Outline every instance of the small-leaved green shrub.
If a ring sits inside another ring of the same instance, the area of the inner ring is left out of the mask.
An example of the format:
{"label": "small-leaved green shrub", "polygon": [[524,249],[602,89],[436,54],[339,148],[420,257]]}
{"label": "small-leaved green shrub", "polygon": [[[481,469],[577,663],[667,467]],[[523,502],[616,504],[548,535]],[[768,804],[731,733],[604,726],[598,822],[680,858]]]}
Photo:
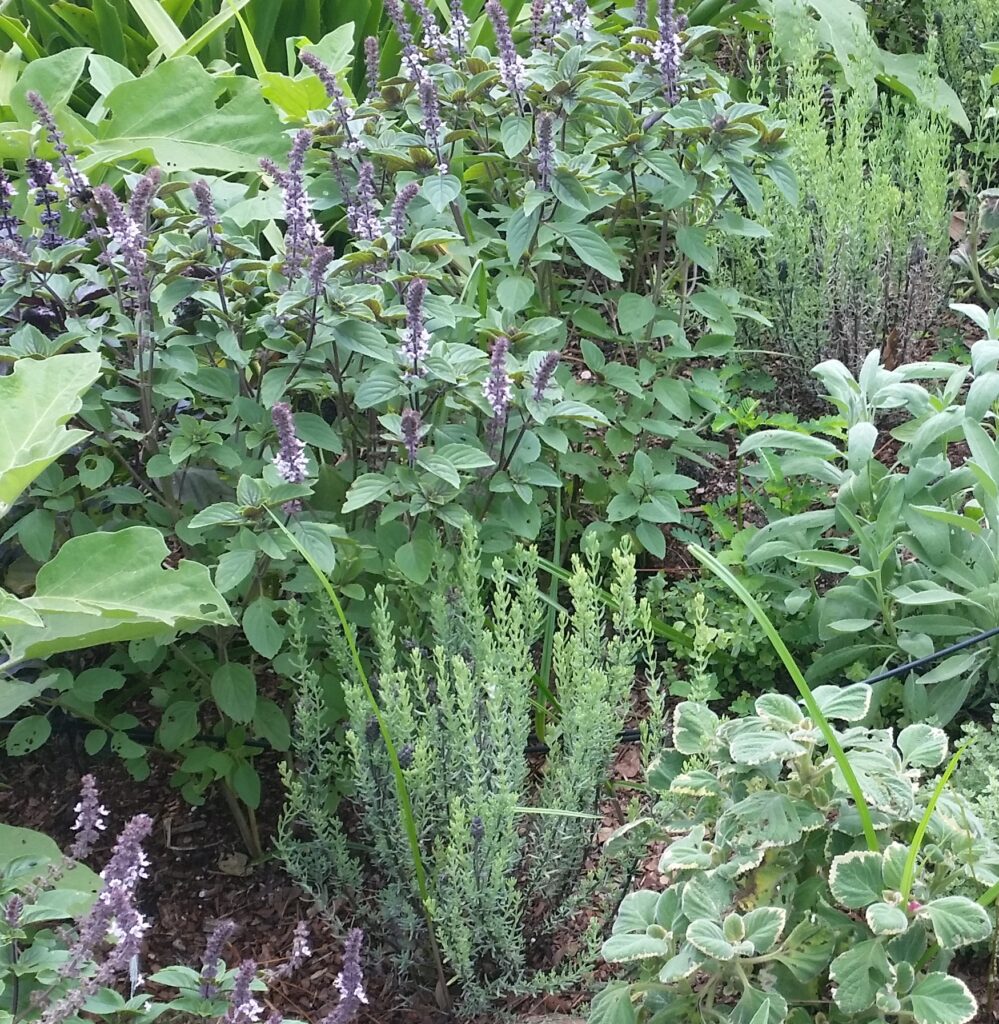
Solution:
{"label": "small-leaved green shrub", "polygon": [[[965,983],[947,972],[953,950],[988,938],[993,928],[987,912],[962,890],[978,894],[997,877],[999,849],[983,840],[968,801],[933,786],[932,774],[947,760],[947,738],[940,729],[919,723],[895,733],[856,726],[868,714],[871,692],[865,685],[820,687],[812,693],[858,777],[876,829],[877,850],[865,846],[859,815],[821,732],[796,700],[776,693],[757,697],[754,715],[722,721],[702,703],[682,702],[672,716],[672,746],[649,772],[649,784],[667,798],[671,817],[656,822],[667,845],[658,866],[669,882],[661,889],[643,889],[626,895],[602,952],[609,962],[628,964],[633,980],[610,983],[593,1002],[591,1024],[692,1020],[735,1023],[908,1020],[921,1024],[965,1024],[978,1008]],[[926,819],[925,836],[914,838]]]}
{"label": "small-leaved green shrub", "polygon": [[[289,800],[278,846],[287,867],[303,887],[320,901],[346,896],[345,911],[378,922],[378,932],[408,960],[425,961],[428,938],[439,947],[446,972],[465,1008],[482,1007],[490,997],[514,988],[556,986],[558,976],[530,977],[531,942],[551,933],[585,894],[608,895],[586,865],[599,816],[594,816],[627,707],[638,660],[650,645],[648,604],[636,602],[634,557],[616,550],[609,587],[615,610],[609,614],[599,592],[597,556],[575,558],[568,587],[571,609],[561,615],[554,640],[553,679],[560,710],[546,732],[547,753],[534,779],[526,752],[531,733],[536,653],[545,615],[533,552],[520,549],[511,571],[494,561],[489,597],[483,591],[478,540],[467,533],[456,570],[438,579],[430,597],[420,598],[432,626],[427,648],[419,637],[400,635],[384,592],[378,593],[373,624],[372,677],[382,722],[375,721],[364,684],[353,677],[345,685],[350,721],[346,742],[363,855],[355,862],[326,799],[324,771],[336,771],[338,762],[314,724],[321,704],[306,673],[293,748],[299,767],[287,773]],[[429,893],[424,907],[405,836],[407,826],[380,725],[392,736],[411,804]],[[359,876],[376,885],[358,889]],[[424,910],[433,925],[428,937]]]}

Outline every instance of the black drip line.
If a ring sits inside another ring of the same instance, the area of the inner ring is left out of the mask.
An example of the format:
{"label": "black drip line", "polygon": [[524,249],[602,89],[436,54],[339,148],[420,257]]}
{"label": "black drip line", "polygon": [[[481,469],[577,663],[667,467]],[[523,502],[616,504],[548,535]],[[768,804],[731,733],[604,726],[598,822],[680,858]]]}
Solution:
{"label": "black drip line", "polygon": [[[933,653],[875,675],[861,681],[861,685],[871,685],[921,669],[947,656],[961,651],[999,635],[999,626],[952,644]],[[65,735],[87,732],[100,727],[65,714],[53,722],[53,732]],[[146,727],[134,727],[122,730],[106,730],[121,732],[136,743],[154,744],[156,730]],[[618,735],[619,742],[626,743],[638,742],[641,738],[641,731],[637,728],[624,728]],[[226,745],[225,737],[209,734],[199,734],[191,739],[210,745],[221,747]],[[528,743],[525,753],[529,755],[548,753],[549,745],[535,739]],[[272,745],[265,740],[244,739],[243,746],[265,751],[274,751]],[[0,725],[9,726],[16,724],[17,719],[1,719]]]}

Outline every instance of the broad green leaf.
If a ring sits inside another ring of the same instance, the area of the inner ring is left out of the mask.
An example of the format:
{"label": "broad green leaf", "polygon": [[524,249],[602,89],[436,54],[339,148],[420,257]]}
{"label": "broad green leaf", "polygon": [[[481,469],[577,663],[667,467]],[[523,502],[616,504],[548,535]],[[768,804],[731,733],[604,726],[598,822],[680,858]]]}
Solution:
{"label": "broad green leaf", "polygon": [[860,721],[866,717],[869,711],[872,697],[871,688],[862,682],[846,686],[833,686],[829,685],[817,687],[813,690],[813,695],[820,709],[826,718],[854,722]]}
{"label": "broad green leaf", "polygon": [[45,715],[30,715],[17,721],[10,729],[6,736],[5,745],[8,755],[14,757],[23,756],[32,752],[42,746],[47,740],[51,734],[51,723]]}
{"label": "broad green leaf", "polygon": [[36,612],[23,601],[5,591],[0,590],[0,631],[8,626],[17,625],[40,626],[43,622]]}
{"label": "broad green leaf", "polygon": [[434,554],[434,547],[429,541],[417,539],[406,543],[397,550],[394,559],[397,566],[408,579],[419,585],[425,584],[429,578],[433,566]]}
{"label": "broad green leaf", "polygon": [[967,1024],[976,1016],[978,1009],[977,1002],[963,981],[942,972],[932,972],[918,979],[908,996],[913,1018],[917,1024]]}
{"label": "broad green leaf", "polygon": [[256,709],[257,693],[256,678],[247,666],[235,663],[228,663],[216,669],[211,681],[211,692],[216,704],[221,711],[238,723],[247,723],[252,720]]}
{"label": "broad green leaf", "polygon": [[684,884],[682,892],[680,905],[683,916],[692,921],[700,918],[720,919],[733,903],[733,887],[730,882],[716,875],[701,874],[693,877]]}
{"label": "broad green leaf", "polygon": [[745,940],[752,943],[757,954],[768,952],[774,946],[784,929],[786,922],[786,911],[778,907],[759,907],[748,912],[743,919]]}
{"label": "broad green leaf", "polygon": [[160,567],[170,552],[160,532],[150,527],[138,526],[111,533],[97,532],[69,540],[37,574],[35,595],[24,600],[41,618],[44,625],[7,627],[12,660],[47,657],[56,653],[108,643],[157,636],[196,629],[203,625],[234,625],[234,621],[224,599],[212,584],[207,567],[184,559],[174,570]]}
{"label": "broad green leaf", "polygon": [[637,1024],[636,1009],[632,1002],[631,986],[625,983],[610,982],[592,999],[587,1017],[589,1024]]}
{"label": "broad green leaf", "polygon": [[881,854],[868,851],[852,851],[833,860],[829,876],[829,884],[832,895],[841,906],[851,909],[861,909],[881,900],[884,887],[883,878],[883,858]]}
{"label": "broad green leaf", "polygon": [[764,791],[751,794],[725,810],[716,823],[716,842],[729,844],[758,852],[774,847],[788,846],[800,839],[803,834],[821,828],[826,824],[824,815],[807,801],[781,793]]}
{"label": "broad green leaf", "polygon": [[357,510],[388,495],[394,483],[390,479],[380,474],[370,473],[356,478],[347,493],[346,500],[341,511],[343,515]]}
{"label": "broad green leaf", "polygon": [[797,981],[806,983],[817,977],[826,967],[829,961],[829,957],[835,946],[836,938],[826,923],[818,920],[805,920],[796,925],[775,955],[775,959],[790,971]]}
{"label": "broad green leaf", "polygon": [[[5,871],[5,885],[19,881],[26,883],[38,874],[38,866],[61,863],[64,855],[57,844],[49,836],[31,829],[0,823],[0,869]],[[55,883],[56,887],[80,893],[80,910],[85,912],[93,902],[101,884],[99,877],[84,865],[76,864],[60,875]],[[8,870],[8,865],[16,860],[20,865],[13,871]]]}
{"label": "broad green leaf", "polygon": [[722,928],[717,922],[706,919],[701,919],[691,922],[687,930],[686,937],[687,941],[703,954],[715,960],[722,961],[731,961],[736,955],[736,946],[725,938]]}
{"label": "broad green leaf", "polygon": [[695,264],[711,273],[714,269],[717,261],[717,254],[715,249],[707,243],[707,231],[701,227],[687,225],[679,228],[676,234],[677,245],[682,253]]}
{"label": "broad green leaf", "polygon": [[933,768],[939,766],[946,759],[948,747],[948,739],[943,730],[924,723],[915,723],[903,729],[898,735],[897,745],[902,754],[906,766]]}
{"label": "broad green leaf", "polygon": [[992,933],[991,922],[984,908],[967,897],[959,896],[949,896],[933,900],[921,907],[918,912],[918,916],[929,920],[937,942],[943,949],[955,949],[961,946],[983,941]]}
{"label": "broad green leaf", "polygon": [[619,261],[606,241],[592,228],[582,224],[557,223],[552,225],[565,239],[576,255],[586,266],[590,266],[612,281],[622,281],[622,275]]}
{"label": "broad green leaf", "polygon": [[839,455],[839,449],[831,442],[819,437],[807,435],[784,429],[762,430],[751,435],[739,446],[738,454],[743,455],[765,448],[775,448],[834,458]]}
{"label": "broad green leaf", "polygon": [[785,732],[772,729],[764,723],[747,720],[731,739],[729,745],[729,754],[736,763],[754,766],[797,757],[806,752],[804,747],[790,738]]}
{"label": "broad green leaf", "polygon": [[868,925],[873,933],[878,936],[892,936],[902,934],[907,930],[909,922],[906,914],[898,905],[881,902],[877,902],[868,907],[865,914]]}
{"label": "broad green leaf", "polygon": [[257,598],[247,607],[242,619],[243,632],[251,646],[260,656],[271,660],[279,653],[284,641],[284,631],[274,618],[273,612],[274,602],[262,596]]}
{"label": "broad green leaf", "polygon": [[51,357],[45,360],[21,359],[15,362],[13,373],[0,378],[0,518],[6,515],[14,501],[33,480],[63,453],[89,436],[87,431],[66,428],[65,424],[81,408],[81,398],[100,373],[101,358],[98,353],[71,353]]}
{"label": "broad green leaf", "polygon": [[199,703],[191,700],[178,700],[168,705],[163,714],[157,733],[158,741],[166,751],[175,751],[194,738],[201,728],[198,716]]}
{"label": "broad green leaf", "polygon": [[441,213],[461,194],[461,182],[452,175],[432,174],[425,179],[421,189],[421,194],[436,212]]}
{"label": "broad green leaf", "polygon": [[839,1009],[848,1014],[857,1014],[873,1006],[878,990],[891,980],[892,970],[881,941],[871,940],[856,945],[836,958],[830,966],[830,978],[834,986],[832,991],[833,999]]}
{"label": "broad green leaf", "polygon": [[655,307],[651,299],[647,296],[631,292],[625,292],[618,300],[617,313],[618,325],[621,333],[627,335],[636,334],[644,329],[652,321],[655,314]]}
{"label": "broad green leaf", "polygon": [[83,170],[128,159],[138,159],[171,172],[205,170],[224,172],[257,172],[261,156],[281,161],[288,148],[277,113],[261,98],[256,82],[240,76],[219,76],[208,73],[195,57],[184,56],[165,61],[141,77],[114,87],[105,100],[110,117],[80,163]]}
{"label": "broad green leaf", "polygon": [[532,133],[531,122],[525,117],[514,115],[509,115],[502,121],[500,129],[500,138],[506,156],[512,159],[519,155],[531,141]]}
{"label": "broad green leaf", "polygon": [[25,97],[30,90],[42,96],[59,121],[58,112],[70,101],[80,81],[90,50],[82,47],[73,47],[32,60],[24,70],[11,92],[10,105],[19,122],[28,126],[34,121],[35,115]]}
{"label": "broad green leaf", "polygon": [[683,945],[677,954],[662,967],[659,973],[659,981],[663,984],[669,985],[689,977],[700,969],[708,958],[689,942]]}
{"label": "broad green leaf", "polygon": [[678,704],[674,712],[673,725],[673,746],[681,753],[687,755],[701,754],[709,750],[714,743],[719,720],[713,711],[704,704],[684,701]]}
{"label": "broad green leaf", "polygon": [[797,728],[803,719],[804,714],[799,704],[789,696],[777,693],[763,694],[754,701],[754,708],[757,715],[782,727]]}

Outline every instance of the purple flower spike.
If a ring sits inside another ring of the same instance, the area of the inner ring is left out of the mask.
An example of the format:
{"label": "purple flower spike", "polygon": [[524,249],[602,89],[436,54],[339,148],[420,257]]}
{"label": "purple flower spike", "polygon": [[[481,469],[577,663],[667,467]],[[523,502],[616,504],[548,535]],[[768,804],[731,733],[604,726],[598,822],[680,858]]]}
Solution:
{"label": "purple flower spike", "polygon": [[648,23],[648,0],[635,0],[633,14],[633,26],[636,28],[646,28]]}
{"label": "purple flower spike", "polygon": [[380,76],[380,46],[377,36],[368,36],[365,40],[364,47],[365,57],[366,79],[369,96],[378,93]]}
{"label": "purple flower spike", "polygon": [[342,969],[334,981],[341,995],[340,1001],[330,1014],[320,1024],[345,1024],[354,1018],[362,1004],[367,1004],[368,1000],[363,985],[363,973],[360,960],[360,951],[364,936],[363,930],[355,928],[350,931],[345,941]]}
{"label": "purple flower spike", "polygon": [[382,236],[382,225],[375,208],[375,168],[371,162],[365,161],[360,168],[355,202],[346,204],[346,212],[348,227],[357,238],[366,241],[373,241]]}
{"label": "purple flower spike", "polygon": [[456,56],[463,56],[465,52],[470,35],[471,25],[463,9],[462,0],[451,0],[450,7],[450,15],[451,23],[448,38],[449,45]]}
{"label": "purple flower spike", "polygon": [[408,22],[401,4],[399,0],[384,0],[384,9],[393,23],[401,48],[401,68],[404,75],[416,83],[422,80],[426,75],[423,57],[417,48]]}
{"label": "purple flower spike", "polygon": [[448,45],[433,13],[429,8],[425,0],[409,0],[410,5],[420,20],[423,30],[423,36],[422,40],[424,48],[430,52],[435,61],[445,61],[448,54]]}
{"label": "purple flower spike", "polygon": [[256,963],[251,960],[245,960],[239,966],[230,996],[229,1006],[222,1020],[224,1024],[252,1024],[259,1019],[263,1011],[263,1007],[252,995],[252,984],[256,977]]}
{"label": "purple flower spike", "polygon": [[548,5],[546,0],[532,0],[530,9],[531,43],[532,51],[536,51],[541,47],[543,26]]}
{"label": "purple flower spike", "polygon": [[531,399],[537,403],[543,399],[560,359],[560,353],[553,351],[546,354],[539,364],[533,377]]}
{"label": "purple flower spike", "polygon": [[390,219],[390,230],[394,238],[394,244],[397,249],[405,232],[406,226],[406,215],[408,207],[418,193],[420,187],[418,183],[414,181],[406,184],[398,193],[392,207]]}
{"label": "purple flower spike", "polygon": [[68,855],[75,860],[81,860],[88,856],[99,838],[100,833],[106,829],[105,817],[108,813],[108,809],[101,805],[95,779],[92,775],[88,774],[81,779],[81,799],[74,808],[77,814],[73,827],[76,837]]}
{"label": "purple flower spike", "polygon": [[268,158],[261,159],[261,166],[283,190],[286,223],[284,273],[291,285],[301,276],[303,266],[311,255],[313,248],[321,243],[323,237],[313,216],[305,184],[304,171],[305,158],[312,144],[313,136],[311,131],[303,129],[296,134],[289,158],[289,171],[283,172]]}
{"label": "purple flower spike", "polygon": [[29,185],[35,190],[34,205],[44,207],[38,218],[44,228],[38,242],[42,247],[48,249],[54,248],[66,242],[66,238],[56,230],[61,220],[60,214],[53,207],[60,197],[53,187],[54,183],[52,166],[48,162],[30,156],[26,161]]}
{"label": "purple flower spike", "polygon": [[676,18],[674,0],[659,0],[658,13],[659,40],[653,46],[653,55],[659,66],[665,97],[671,105],[679,101],[679,87],[680,67],[682,55],[680,33],[685,25],[685,18]]}
{"label": "purple flower spike", "polygon": [[442,159],[440,144],[442,126],[437,89],[433,81],[429,78],[425,78],[420,83],[420,97],[423,113],[424,127],[428,146],[434,153],[437,159],[438,173],[447,174],[447,163]]}
{"label": "purple flower spike", "polygon": [[348,104],[344,93],[331,69],[315,55],[304,50],[299,53],[300,62],[315,74],[322,84],[333,107],[335,120],[346,137],[348,149],[357,150],[360,146],[359,141],[354,138],[350,125],[353,113]]}
{"label": "purple flower spike", "polygon": [[521,95],[526,83],[525,68],[515,47],[508,18],[505,10],[498,0],[487,0],[485,10],[493,26],[497,42],[500,74],[502,80],[519,105],[521,101]]}
{"label": "purple flower spike", "polygon": [[488,429],[488,436],[493,443],[497,440],[505,424],[511,395],[511,382],[506,367],[507,357],[509,349],[509,338],[501,335],[494,342],[490,360],[490,372],[483,387],[483,393],[492,410],[493,416]]}
{"label": "purple flower spike", "polygon": [[199,990],[202,998],[212,998],[218,993],[217,983],[219,969],[222,964],[222,950],[236,932],[236,924],[231,920],[221,920],[216,923],[208,938],[202,958],[202,966],[201,973],[202,983]]}
{"label": "purple flower spike", "polygon": [[19,895],[15,894],[9,898],[4,908],[4,920],[6,925],[13,929],[19,926],[21,915],[23,911],[24,905],[22,898]]}
{"label": "purple flower spike", "polygon": [[13,215],[13,205],[11,201],[17,194],[16,189],[4,172],[0,169],[0,228],[6,239],[19,243],[20,239],[17,233],[21,222],[18,218]]}
{"label": "purple flower spike", "polygon": [[190,186],[195,197],[200,220],[198,228],[203,229],[207,232],[209,245],[217,251],[221,251],[222,243],[218,235],[219,221],[210,187],[204,179],[198,179]]}
{"label": "purple flower spike", "polygon": [[407,290],[405,302],[407,311],[407,321],[402,333],[403,343],[399,350],[399,358],[408,366],[404,376],[406,380],[424,376],[427,371],[423,364],[429,352],[430,333],[425,329],[423,307],[427,286],[426,281],[417,277],[410,284]]}
{"label": "purple flower spike", "polygon": [[[287,403],[279,402],[272,407],[272,419],[278,433],[279,447],[273,459],[273,464],[282,480],[291,484],[300,484],[306,480],[308,473],[308,464],[305,452],[305,445],[297,436],[291,409]],[[283,510],[290,515],[301,511],[302,506],[299,500],[295,499],[284,503]]]}
{"label": "purple flower spike", "polygon": [[34,91],[28,91],[25,95],[25,99],[32,108],[39,124],[45,129],[47,140],[58,153],[60,166],[66,179],[70,198],[81,204],[88,202],[91,194],[89,182],[78,168],[74,157],[69,151],[63,132],[59,129],[51,111],[40,94]]}
{"label": "purple flower spike", "polygon": [[422,421],[419,413],[413,409],[407,407],[401,415],[401,431],[408,458],[408,465],[412,468],[415,464],[417,454],[420,444]]}
{"label": "purple flower spike", "polygon": [[548,112],[542,112],[537,117],[536,123],[537,143],[537,163],[538,183],[540,188],[545,190],[549,188],[552,173],[554,166],[554,116]]}

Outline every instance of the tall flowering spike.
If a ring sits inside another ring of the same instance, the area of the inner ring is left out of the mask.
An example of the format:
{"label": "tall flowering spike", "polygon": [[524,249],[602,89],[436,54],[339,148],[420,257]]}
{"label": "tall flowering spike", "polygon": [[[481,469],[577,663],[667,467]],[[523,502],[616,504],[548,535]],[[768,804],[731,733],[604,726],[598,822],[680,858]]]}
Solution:
{"label": "tall flowering spike", "polygon": [[408,464],[411,469],[415,464],[417,453],[420,445],[422,421],[419,413],[411,408],[406,408],[401,415],[401,431],[403,442],[407,452]]}
{"label": "tall flowering spike", "polygon": [[409,0],[410,5],[418,16],[423,30],[423,46],[431,53],[434,60],[441,61],[446,60],[448,53],[448,43],[437,22],[435,15],[429,8],[425,0]]}
{"label": "tall flowering spike", "polygon": [[369,96],[379,91],[380,71],[380,46],[378,38],[372,35],[366,38],[364,44],[366,79]]}
{"label": "tall flowering spike", "polygon": [[218,989],[216,984],[222,960],[221,955],[224,948],[236,931],[236,924],[231,920],[219,920],[215,925],[207,940],[202,959],[200,994],[204,998],[213,998],[217,993]]}
{"label": "tall flowering spike", "polygon": [[335,256],[335,250],[328,246],[319,246],[314,249],[312,258],[309,267],[309,278],[311,290],[314,295],[318,296],[325,282],[326,273]]}
{"label": "tall flowering spike", "polygon": [[405,301],[407,313],[406,325],[402,332],[403,343],[399,350],[399,356],[407,368],[405,375],[407,379],[425,376],[426,369],[423,364],[429,352],[430,334],[425,328],[423,307],[427,286],[425,279],[416,278],[410,284],[407,290]]}
{"label": "tall flowering spike", "polygon": [[210,247],[217,251],[221,251],[222,243],[218,233],[220,224],[210,187],[204,179],[198,179],[191,186],[195,199],[200,220],[197,228],[206,230]]}
{"label": "tall flowering spike", "polygon": [[450,29],[448,35],[448,42],[454,54],[459,57],[465,54],[470,36],[471,24],[463,9],[462,0],[451,0],[450,7]]}
{"label": "tall flowering spike", "polygon": [[355,203],[348,203],[346,209],[348,226],[357,238],[367,241],[372,241],[382,236],[382,225],[375,207],[376,194],[375,183],[375,168],[371,162],[364,161],[359,171]]}
{"label": "tall flowering spike", "polygon": [[0,168],[0,233],[6,239],[13,242],[20,243],[18,232],[21,221],[13,213],[13,204],[11,200],[16,196],[16,189],[4,172]]}
{"label": "tall flowering spike", "polygon": [[680,33],[685,25],[685,18],[678,19],[675,13],[674,0],[658,0],[658,19],[659,39],[653,47],[653,55],[659,66],[665,98],[671,105],[679,101],[679,83],[682,52],[680,40]]}
{"label": "tall flowering spike", "polygon": [[495,340],[490,359],[490,371],[483,388],[483,393],[493,413],[488,432],[490,440],[494,442],[499,436],[505,423],[511,396],[511,381],[506,367],[509,348],[509,339],[502,335]]}
{"label": "tall flowering spike", "polygon": [[52,166],[48,162],[30,156],[26,161],[29,185],[35,190],[34,205],[45,208],[39,213],[39,219],[44,229],[38,241],[43,248],[54,248],[64,243],[67,239],[56,230],[61,220],[59,212],[52,207],[60,199],[53,187],[54,183]]}
{"label": "tall flowering spike", "polygon": [[392,205],[390,220],[390,231],[394,238],[394,244],[397,249],[406,229],[406,216],[408,207],[418,193],[420,187],[418,183],[414,181],[408,183],[399,191]]}
{"label": "tall flowering spike", "polygon": [[538,365],[533,377],[531,398],[536,402],[541,401],[544,397],[546,391],[550,384],[556,368],[561,357],[558,352],[553,351],[546,354]]}
{"label": "tall flowering spike", "polygon": [[310,938],[310,930],[308,920],[302,919],[296,923],[293,935],[291,952],[285,967],[288,974],[295,973],[313,953],[309,942]]}
{"label": "tall flowering spike", "polygon": [[[272,419],[278,433],[279,447],[273,459],[273,464],[282,480],[292,484],[300,484],[306,480],[308,473],[308,464],[305,452],[305,445],[297,436],[291,408],[287,403],[279,402],[272,407]],[[301,511],[302,505],[299,500],[293,499],[282,506],[286,514],[294,514]]]}
{"label": "tall flowering spike", "polygon": [[3,916],[4,920],[8,927],[15,928],[19,926],[21,917],[24,907],[24,903],[20,895],[14,894],[8,900],[4,908]]}
{"label": "tall flowering spike", "polygon": [[244,960],[238,968],[229,999],[229,1006],[222,1020],[224,1024],[252,1024],[259,1019],[263,1011],[263,1007],[253,996],[251,986],[256,977],[256,963],[251,960]]}
{"label": "tall flowering spike", "polygon": [[589,23],[589,7],[588,0],[573,0],[570,12],[570,26],[576,37],[577,41],[582,41],[585,35],[585,31]]}
{"label": "tall flowering spike", "polygon": [[98,840],[100,833],[105,830],[108,809],[101,805],[95,778],[88,773],[81,780],[81,792],[80,801],[73,807],[77,815],[73,828],[76,837],[68,855],[75,860],[81,860],[87,857]]}
{"label": "tall flowering spike", "polygon": [[447,174],[447,164],[442,158],[440,145],[442,130],[438,93],[433,80],[428,77],[422,80],[419,85],[421,106],[423,111],[424,128],[428,147],[436,155],[439,174]]}
{"label": "tall flowering spike", "polygon": [[384,0],[383,6],[395,28],[401,49],[401,69],[404,75],[415,82],[421,81],[426,75],[423,58],[415,43],[414,38],[400,0]]}
{"label": "tall flowering spike", "polygon": [[301,275],[303,266],[310,257],[313,248],[321,242],[321,232],[313,216],[306,188],[304,173],[305,158],[312,144],[313,136],[311,131],[303,129],[296,134],[289,157],[289,170],[283,173],[269,159],[261,159],[261,166],[283,190],[286,226],[284,272],[289,284],[293,284]]}
{"label": "tall flowering spike", "polygon": [[500,75],[505,85],[520,105],[521,95],[527,81],[523,63],[515,47],[507,14],[499,0],[487,0],[485,10],[493,26],[498,48]]}
{"label": "tall flowering spike", "polygon": [[160,182],[160,170],[156,167],[152,167],[146,174],[139,179],[133,190],[128,209],[129,216],[138,224],[144,227],[150,206]]}
{"label": "tall flowering spike", "polygon": [[350,931],[345,941],[342,968],[335,981],[341,997],[337,1006],[320,1024],[346,1024],[354,1018],[362,1004],[367,1004],[368,1000],[363,985],[363,973],[360,957],[360,953],[364,935],[361,929],[355,928]]}
{"label": "tall flowering spike", "polygon": [[125,210],[109,186],[101,185],[94,189],[94,198],[105,212],[111,240],[121,257],[127,270],[129,283],[141,308],[147,304],[149,283],[146,278],[147,257],[146,246],[147,242],[144,209],[141,223],[132,216],[130,210],[135,206],[134,198],[129,210]]}
{"label": "tall flowering spike", "polygon": [[540,188],[548,190],[554,166],[554,116],[548,112],[542,112],[537,117],[536,122],[537,144],[537,163],[538,183]]}
{"label": "tall flowering spike", "polygon": [[360,142],[354,138],[350,124],[353,112],[346,101],[346,97],[333,72],[323,61],[313,54],[303,50],[298,54],[302,64],[314,73],[323,85],[334,111],[334,118],[346,137],[348,148],[357,150]]}
{"label": "tall flowering spike", "polygon": [[633,12],[633,24],[635,28],[646,28],[648,23],[648,0],[635,0]]}
{"label": "tall flowering spike", "polygon": [[541,48],[543,28],[548,5],[546,0],[532,0],[530,11],[531,41],[532,52]]}
{"label": "tall flowering spike", "polygon": [[91,194],[89,182],[77,166],[75,160],[66,143],[64,134],[58,127],[52,112],[39,93],[29,90],[25,95],[25,99],[32,108],[38,122],[45,130],[47,140],[58,153],[60,166],[66,179],[69,197],[80,204],[88,202]]}

